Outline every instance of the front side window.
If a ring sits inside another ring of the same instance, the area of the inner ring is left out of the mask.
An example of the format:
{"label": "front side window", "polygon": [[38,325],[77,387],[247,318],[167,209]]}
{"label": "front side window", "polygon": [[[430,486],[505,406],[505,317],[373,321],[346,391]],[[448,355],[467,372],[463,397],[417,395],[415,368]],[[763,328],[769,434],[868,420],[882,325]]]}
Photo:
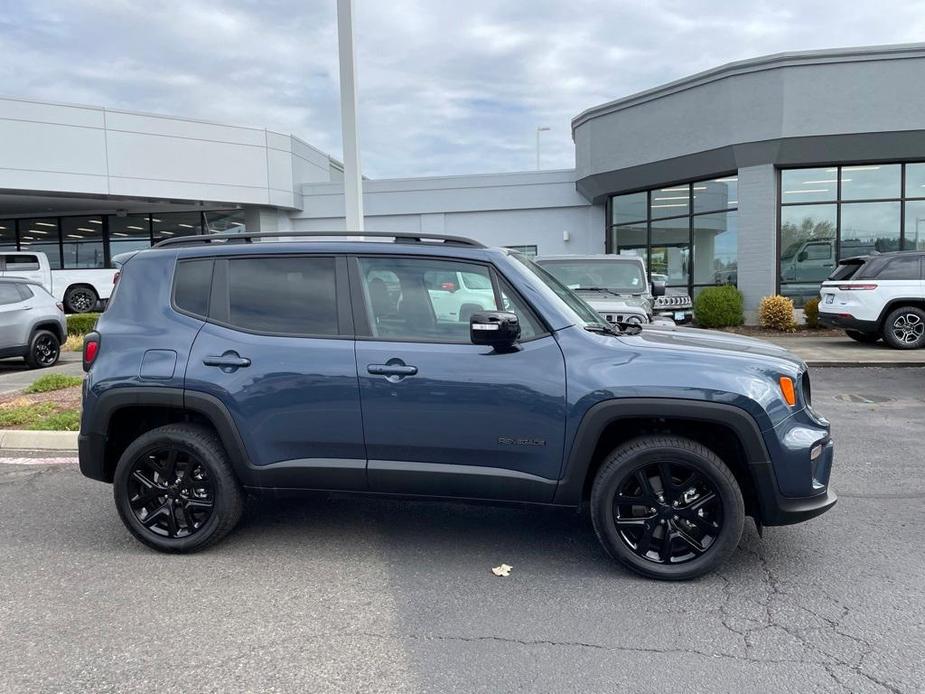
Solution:
{"label": "front side window", "polygon": [[376,338],[469,343],[469,319],[473,313],[484,310],[499,310],[488,267],[459,261],[384,257],[359,259],[360,276],[371,333]]}
{"label": "front side window", "polygon": [[228,324],[252,332],[300,336],[333,336],[338,334],[335,259],[326,257],[262,257],[258,258],[234,258],[227,261],[227,294]]}

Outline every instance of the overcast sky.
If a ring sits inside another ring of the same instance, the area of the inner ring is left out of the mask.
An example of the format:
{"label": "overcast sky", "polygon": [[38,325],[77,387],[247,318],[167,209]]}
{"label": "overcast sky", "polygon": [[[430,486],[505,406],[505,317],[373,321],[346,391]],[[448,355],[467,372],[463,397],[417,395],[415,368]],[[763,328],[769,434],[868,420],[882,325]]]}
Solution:
{"label": "overcast sky", "polygon": [[[539,124],[553,129],[543,135],[543,168],[573,167],[570,119],[582,110],[722,63],[787,50],[909,42],[925,37],[925,1],[836,2],[791,0],[720,2],[701,0],[355,0],[363,171],[372,178],[525,170],[535,167],[535,131]],[[268,0],[209,2],[202,0],[0,0],[0,94],[178,115],[290,132],[340,159],[335,0]]]}

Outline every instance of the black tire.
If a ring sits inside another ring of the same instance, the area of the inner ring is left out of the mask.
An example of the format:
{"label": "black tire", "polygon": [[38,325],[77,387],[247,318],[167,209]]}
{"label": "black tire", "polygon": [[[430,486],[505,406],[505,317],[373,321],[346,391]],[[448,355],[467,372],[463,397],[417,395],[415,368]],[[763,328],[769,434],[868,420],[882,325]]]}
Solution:
{"label": "black tire", "polygon": [[45,368],[52,366],[58,362],[60,355],[60,341],[56,334],[47,330],[37,330],[32,335],[25,358],[27,366],[32,369]]}
{"label": "black tire", "polygon": [[845,333],[848,337],[860,343],[869,344],[873,344],[877,342],[882,338],[878,333],[869,333],[852,330],[846,330]]}
{"label": "black tire", "polygon": [[462,304],[459,310],[459,321],[461,322],[468,323],[474,313],[479,312],[484,310],[482,306],[473,303]]}
{"label": "black tire", "polygon": [[[718,456],[701,444],[686,438],[668,435],[639,437],[618,447],[604,461],[594,480],[591,496],[591,515],[596,534],[609,555],[628,568],[646,577],[663,580],[688,580],[713,571],[734,551],[742,535],[745,515],[742,495],[734,475]],[[626,495],[627,486],[639,485],[641,493],[645,494],[641,479],[647,480],[649,490],[657,499],[650,504],[635,495]],[[673,485],[667,490],[658,475],[665,465]],[[678,549],[692,554],[690,558],[679,557],[676,563],[672,562],[672,551]],[[618,490],[621,498],[639,498],[641,503],[619,504]],[[692,551],[694,543],[703,549],[699,552]],[[648,476],[651,470],[656,470],[656,477]],[[641,554],[644,544],[647,549],[645,555]],[[629,511],[626,518],[621,518],[624,511]],[[656,540],[659,546],[649,549]]]}
{"label": "black tire", "polygon": [[76,285],[68,288],[65,293],[64,300],[65,307],[68,312],[77,314],[90,312],[99,304],[99,297],[93,288],[86,285]]}
{"label": "black tire", "polygon": [[[189,553],[204,549],[225,537],[239,521],[243,506],[243,494],[223,447],[216,435],[210,429],[190,424],[171,424],[146,432],[129,445],[120,457],[115,471],[113,489],[116,506],[123,523],[139,541],[159,551],[173,553]],[[147,474],[147,482],[142,483],[136,473]],[[156,459],[164,452],[167,458],[160,465]],[[134,488],[147,490],[148,494],[135,493]],[[169,460],[172,453],[173,457],[172,469]],[[162,468],[165,475],[157,476]]]}
{"label": "black tire", "polygon": [[915,306],[902,306],[890,312],[884,321],[882,330],[884,341],[893,348],[900,349],[915,349],[925,347],[925,310]]}

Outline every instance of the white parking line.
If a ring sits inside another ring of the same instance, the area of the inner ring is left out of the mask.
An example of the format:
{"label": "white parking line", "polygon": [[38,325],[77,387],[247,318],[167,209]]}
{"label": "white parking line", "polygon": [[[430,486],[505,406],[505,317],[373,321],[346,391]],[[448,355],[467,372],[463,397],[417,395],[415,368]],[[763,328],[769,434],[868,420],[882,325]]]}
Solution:
{"label": "white parking line", "polygon": [[14,458],[6,458],[0,457],[0,464],[23,465],[46,465],[69,464],[78,464],[78,457],[73,457],[27,458],[26,457]]}

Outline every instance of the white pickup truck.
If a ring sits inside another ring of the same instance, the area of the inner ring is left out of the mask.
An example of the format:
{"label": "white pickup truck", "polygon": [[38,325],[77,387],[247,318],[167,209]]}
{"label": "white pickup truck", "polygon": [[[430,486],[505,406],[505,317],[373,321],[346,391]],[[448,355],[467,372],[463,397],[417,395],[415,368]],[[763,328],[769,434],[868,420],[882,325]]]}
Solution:
{"label": "white pickup truck", "polygon": [[46,255],[42,252],[16,251],[2,251],[0,255],[0,277],[11,277],[22,278],[40,283],[47,291],[64,304],[66,311],[72,313],[83,313],[91,311],[111,297],[116,269],[86,269],[52,270]]}

